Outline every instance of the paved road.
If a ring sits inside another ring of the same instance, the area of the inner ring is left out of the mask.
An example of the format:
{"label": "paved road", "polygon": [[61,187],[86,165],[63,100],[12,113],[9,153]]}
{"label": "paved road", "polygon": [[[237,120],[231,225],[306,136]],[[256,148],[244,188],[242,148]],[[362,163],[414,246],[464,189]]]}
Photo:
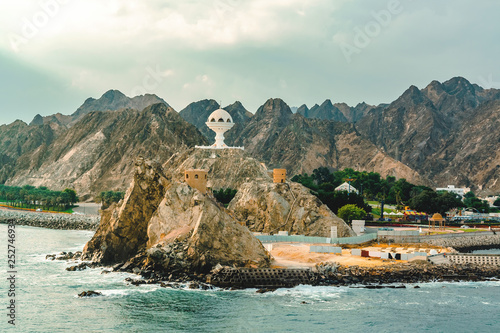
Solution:
{"label": "paved road", "polygon": [[100,215],[99,212],[101,205],[96,203],[86,203],[82,202],[75,205],[79,206],[72,209],[74,210],[72,211],[82,213],[86,215]]}

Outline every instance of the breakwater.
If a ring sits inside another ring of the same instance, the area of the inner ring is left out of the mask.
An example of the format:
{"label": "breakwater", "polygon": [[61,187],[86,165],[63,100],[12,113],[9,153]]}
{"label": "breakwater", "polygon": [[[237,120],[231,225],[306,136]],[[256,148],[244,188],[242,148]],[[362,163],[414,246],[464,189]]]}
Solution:
{"label": "breakwater", "polygon": [[470,252],[474,250],[496,248],[500,248],[500,232],[488,231],[464,233],[443,234],[437,235],[413,235],[414,231],[400,232],[402,231],[379,231],[378,236],[378,240],[381,241],[395,243],[424,243],[437,246],[446,247],[451,247],[460,252]]}
{"label": "breakwater", "polygon": [[69,214],[61,214],[53,213],[35,212],[8,210],[0,209],[0,223],[8,223],[14,220],[16,225],[20,225],[53,229],[68,230],[96,230],[100,221],[100,216],[75,215]]}
{"label": "breakwater", "polygon": [[270,289],[295,286],[300,284],[319,285],[349,286],[354,285],[364,286],[368,288],[381,286],[396,283],[406,284],[439,281],[483,281],[500,277],[500,267],[489,265],[460,264],[434,265],[425,261],[417,263],[403,263],[386,266],[373,267],[343,266],[332,263],[319,264],[313,270],[299,269],[247,269],[225,268],[217,271],[210,275],[207,282],[220,287],[247,288],[266,288]]}

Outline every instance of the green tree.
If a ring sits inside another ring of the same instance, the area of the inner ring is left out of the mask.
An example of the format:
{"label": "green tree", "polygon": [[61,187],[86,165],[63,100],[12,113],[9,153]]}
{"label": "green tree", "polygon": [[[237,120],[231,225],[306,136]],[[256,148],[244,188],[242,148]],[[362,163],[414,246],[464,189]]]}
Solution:
{"label": "green tree", "polygon": [[366,211],[353,204],[347,204],[339,209],[337,214],[340,218],[349,223],[356,219],[363,219],[366,215]]}
{"label": "green tree", "polygon": [[64,189],[63,193],[66,193],[69,197],[69,204],[72,205],[76,203],[79,199],[75,190],[67,188],[65,189]]}
{"label": "green tree", "polygon": [[233,199],[237,192],[237,190],[229,188],[225,188],[227,189],[220,189],[213,192],[214,196],[217,200],[225,205],[228,205],[232,199]]}
{"label": "green tree", "polygon": [[493,205],[497,207],[500,207],[500,196],[494,201]]}

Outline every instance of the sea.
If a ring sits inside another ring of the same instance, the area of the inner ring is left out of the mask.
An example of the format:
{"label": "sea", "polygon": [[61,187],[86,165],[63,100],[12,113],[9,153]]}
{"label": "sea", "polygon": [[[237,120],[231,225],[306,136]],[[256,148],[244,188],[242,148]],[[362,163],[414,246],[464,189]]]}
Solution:
{"label": "sea", "polygon": [[[500,281],[447,283],[439,282],[408,284],[406,289],[369,289],[346,287],[322,287],[302,286],[261,294],[254,289],[231,291],[218,289],[210,290],[192,290],[185,286],[175,289],[151,285],[132,286],[124,280],[135,275],[124,273],[101,274],[104,268],[89,269],[73,272],[64,270],[72,263],[46,260],[46,254],[81,250],[94,233],[87,231],[66,231],[20,226],[15,227],[15,297],[9,296],[11,270],[7,265],[8,225],[0,224],[1,255],[0,288],[0,332],[331,332],[498,332],[500,327]],[[8,323],[9,305],[13,298],[15,302],[15,325]],[[78,294],[89,290],[101,292],[103,296],[79,299]],[[500,250],[488,250],[489,253],[500,253]]]}

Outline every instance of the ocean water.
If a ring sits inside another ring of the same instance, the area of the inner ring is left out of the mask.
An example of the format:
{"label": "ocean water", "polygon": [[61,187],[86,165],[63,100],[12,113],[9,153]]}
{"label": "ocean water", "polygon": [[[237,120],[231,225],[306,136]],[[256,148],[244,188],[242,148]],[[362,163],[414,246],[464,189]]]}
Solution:
{"label": "ocean water", "polygon": [[[227,332],[426,332],[498,332],[500,325],[500,282],[424,283],[417,290],[412,284],[405,289],[379,289],[373,290],[342,287],[321,287],[301,286],[290,289],[280,289],[273,293],[257,294],[255,289],[239,291],[173,289],[150,285],[133,286],[126,283],[123,279],[133,275],[124,273],[101,274],[102,268],[90,269],[79,272],[69,272],[64,269],[71,264],[64,261],[50,261],[45,259],[46,254],[80,250],[93,233],[84,231],[64,231],[27,227],[16,227],[17,280],[16,285],[16,327],[7,323],[8,288],[6,263],[7,225],[0,225],[1,261],[3,267],[0,272],[1,288],[0,304],[1,312],[0,332]],[[105,296],[89,298],[78,298],[76,294],[88,290],[101,291]]]}

